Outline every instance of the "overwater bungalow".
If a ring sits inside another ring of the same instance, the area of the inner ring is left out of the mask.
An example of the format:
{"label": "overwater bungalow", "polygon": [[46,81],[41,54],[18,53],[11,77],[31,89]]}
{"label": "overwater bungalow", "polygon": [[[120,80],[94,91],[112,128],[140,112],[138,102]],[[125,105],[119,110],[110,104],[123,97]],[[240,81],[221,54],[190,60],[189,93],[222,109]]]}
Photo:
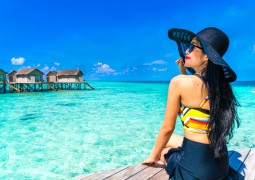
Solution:
{"label": "overwater bungalow", "polygon": [[43,82],[43,75],[45,74],[38,69],[36,68],[24,68],[20,70],[16,73],[16,83],[36,83]]}
{"label": "overwater bungalow", "polygon": [[17,71],[16,70],[12,70],[7,76],[8,76],[9,82],[10,83],[16,82],[16,75]]}
{"label": "overwater bungalow", "polygon": [[0,70],[0,83],[4,83],[6,81],[6,77],[7,73],[1,69]]}
{"label": "overwater bungalow", "polygon": [[46,75],[46,82],[57,82],[57,72],[55,71],[49,71]]}
{"label": "overwater bungalow", "polygon": [[83,74],[81,70],[60,70],[57,74],[57,82],[72,82],[70,83],[79,82],[83,82],[82,78]]}
{"label": "overwater bungalow", "polygon": [[[50,71],[46,76],[47,83],[43,81],[43,77],[44,73],[36,68],[25,68],[18,71],[13,70],[9,74],[0,69],[0,93],[11,92],[39,92],[53,90],[85,90],[89,88],[94,89],[91,85],[82,79],[83,74],[81,70],[62,70],[58,72]],[[6,74],[8,74],[9,82],[6,81]]]}

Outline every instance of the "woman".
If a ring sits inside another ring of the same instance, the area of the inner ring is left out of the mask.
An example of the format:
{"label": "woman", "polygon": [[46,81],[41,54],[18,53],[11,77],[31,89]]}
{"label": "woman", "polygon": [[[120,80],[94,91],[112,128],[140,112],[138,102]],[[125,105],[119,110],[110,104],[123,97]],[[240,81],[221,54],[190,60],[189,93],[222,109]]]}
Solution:
{"label": "woman", "polygon": [[[172,79],[169,86],[166,110],[164,120],[154,147],[150,155],[142,164],[152,164],[161,159],[166,165],[166,170],[171,179],[204,179],[208,180],[213,179],[223,179],[227,177],[229,169],[228,160],[228,153],[226,144],[233,134],[232,133],[235,123],[239,126],[239,120],[237,114],[236,107],[238,103],[233,93],[229,83],[236,80],[236,75],[230,67],[222,58],[228,48],[229,40],[226,34],[217,28],[209,27],[196,34],[183,29],[170,29],[168,33],[169,38],[177,42],[179,52],[181,57],[176,63],[179,64],[182,75],[178,75]],[[184,137],[173,134],[175,126],[177,114],[179,114],[184,130]],[[192,75],[186,75],[186,68],[194,74]]]}

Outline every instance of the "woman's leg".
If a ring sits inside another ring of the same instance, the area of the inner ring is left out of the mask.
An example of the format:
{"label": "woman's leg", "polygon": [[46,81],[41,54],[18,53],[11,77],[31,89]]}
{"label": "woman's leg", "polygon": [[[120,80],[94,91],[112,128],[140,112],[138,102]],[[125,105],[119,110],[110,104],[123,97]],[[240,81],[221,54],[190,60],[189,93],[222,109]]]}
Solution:
{"label": "woman's leg", "polygon": [[160,156],[160,160],[166,165],[166,162],[164,156],[171,148],[175,148],[183,146],[182,145],[182,144],[184,137],[180,135],[174,134],[172,134],[167,144],[163,150],[162,151]]}
{"label": "woman's leg", "polygon": [[168,148],[164,148],[161,153],[160,158],[161,161],[166,165],[167,165],[166,161],[164,157],[164,155],[171,149],[169,146]]}
{"label": "woman's leg", "polygon": [[164,147],[167,148],[174,148],[181,147],[182,145],[182,144],[184,137],[180,135],[174,134],[172,134],[166,146]]}

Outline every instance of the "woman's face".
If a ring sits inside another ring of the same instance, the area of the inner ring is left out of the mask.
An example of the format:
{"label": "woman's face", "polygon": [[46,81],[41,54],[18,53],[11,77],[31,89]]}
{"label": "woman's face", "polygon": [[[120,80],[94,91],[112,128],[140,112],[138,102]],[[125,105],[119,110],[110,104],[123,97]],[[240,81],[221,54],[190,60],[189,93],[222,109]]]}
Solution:
{"label": "woman's face", "polygon": [[185,67],[190,67],[195,68],[195,69],[203,66],[208,60],[207,56],[204,52],[202,47],[200,43],[197,39],[198,38],[193,38],[193,40],[191,42],[191,46],[184,52],[186,53],[185,60]]}

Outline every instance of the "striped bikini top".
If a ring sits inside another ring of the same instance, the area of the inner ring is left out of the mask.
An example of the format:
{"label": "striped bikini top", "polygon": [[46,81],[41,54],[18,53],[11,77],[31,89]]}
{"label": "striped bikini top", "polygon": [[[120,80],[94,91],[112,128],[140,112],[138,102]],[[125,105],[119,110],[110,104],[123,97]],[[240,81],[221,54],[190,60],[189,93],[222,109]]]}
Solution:
{"label": "striped bikini top", "polygon": [[191,108],[181,105],[179,112],[179,116],[182,122],[184,129],[195,133],[208,134],[208,128],[210,121],[210,114],[209,110],[205,109],[202,108],[202,107],[209,99],[208,95],[201,104],[199,108]]}
{"label": "striped bikini top", "polygon": [[210,111],[202,108],[205,103],[209,100],[209,96],[207,96],[200,105],[199,108],[192,108],[186,107],[183,105],[180,106],[179,112],[179,116],[182,122],[184,129],[195,133],[205,134],[209,134],[208,127],[210,123]]}

